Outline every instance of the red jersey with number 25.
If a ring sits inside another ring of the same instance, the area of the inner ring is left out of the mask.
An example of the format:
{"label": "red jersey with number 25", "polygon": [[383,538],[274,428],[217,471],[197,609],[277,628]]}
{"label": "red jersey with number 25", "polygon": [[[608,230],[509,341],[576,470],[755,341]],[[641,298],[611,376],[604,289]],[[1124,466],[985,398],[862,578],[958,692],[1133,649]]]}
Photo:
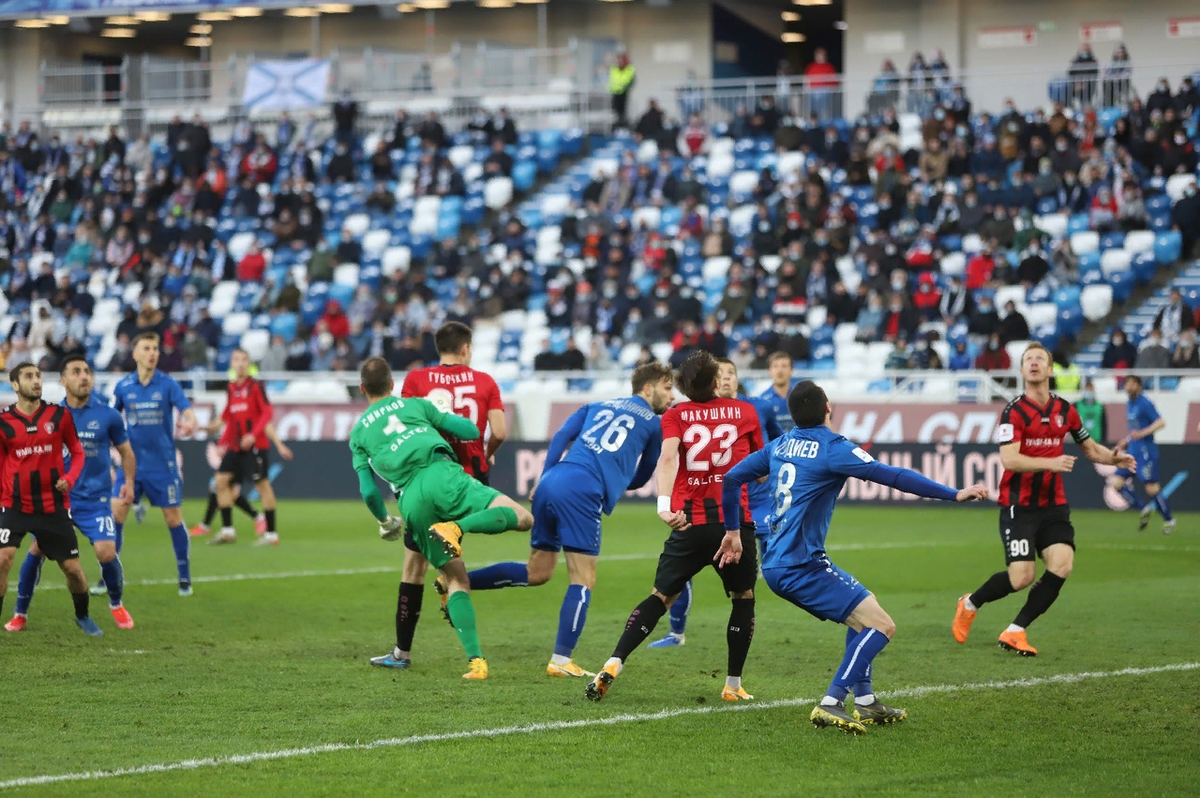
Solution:
{"label": "red jersey with number 25", "polygon": [[[722,486],[724,474],[748,455],[764,446],[758,413],[752,405],[742,400],[718,398],[704,402],[683,402],[669,409],[662,418],[662,439],[679,438],[680,454],[671,500],[672,512],[683,511],[688,521],[694,525],[722,523]],[[748,494],[743,486],[741,503],[743,520],[749,517]]]}
{"label": "red jersey with number 25", "polygon": [[444,412],[452,412],[471,421],[480,432],[480,438],[471,442],[447,437],[466,473],[479,477],[487,474],[490,465],[485,460],[484,435],[488,425],[488,413],[492,410],[503,410],[503,404],[498,386],[490,375],[463,365],[440,365],[411,371],[406,376],[401,391],[401,397],[415,397],[427,399]]}
{"label": "red jersey with number 25", "polygon": [[[1001,445],[1020,442],[1020,454],[1040,458],[1056,458],[1064,453],[1064,437],[1069,433],[1077,444],[1081,444],[1090,437],[1076,410],[1069,402],[1052,393],[1047,405],[1043,408],[1024,395],[1010,402],[1001,413],[996,438]],[[1002,476],[998,504],[1003,506],[1038,507],[1062,506],[1067,504],[1060,473],[1046,471],[1018,473],[1005,469]]]}

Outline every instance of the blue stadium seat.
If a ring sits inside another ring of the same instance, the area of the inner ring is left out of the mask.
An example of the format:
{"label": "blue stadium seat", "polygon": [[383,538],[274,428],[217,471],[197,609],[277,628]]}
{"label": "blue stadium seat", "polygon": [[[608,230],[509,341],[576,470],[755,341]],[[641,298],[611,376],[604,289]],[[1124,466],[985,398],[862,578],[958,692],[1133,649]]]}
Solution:
{"label": "blue stadium seat", "polygon": [[1124,232],[1115,231],[1103,234],[1100,238],[1100,251],[1111,249],[1119,249],[1123,247],[1125,238]]}
{"label": "blue stadium seat", "polygon": [[1072,336],[1076,336],[1082,331],[1085,319],[1080,308],[1076,307],[1059,308],[1057,319],[1059,329],[1065,334]]}
{"label": "blue stadium seat", "polygon": [[1165,265],[1172,264],[1181,258],[1182,250],[1182,237],[1178,231],[1159,232],[1155,240],[1155,257],[1158,262]]}
{"label": "blue stadium seat", "polygon": [[1107,281],[1112,286],[1114,301],[1122,302],[1130,297],[1134,287],[1134,280],[1132,272],[1124,271],[1110,274]]}
{"label": "blue stadium seat", "polygon": [[1081,276],[1091,272],[1100,272],[1100,252],[1091,252],[1085,253],[1079,256],[1079,268]]}
{"label": "blue stadium seat", "polygon": [[1152,279],[1158,268],[1158,264],[1153,253],[1147,252],[1142,252],[1134,255],[1131,265],[1135,278],[1139,284],[1144,284],[1148,282]]}

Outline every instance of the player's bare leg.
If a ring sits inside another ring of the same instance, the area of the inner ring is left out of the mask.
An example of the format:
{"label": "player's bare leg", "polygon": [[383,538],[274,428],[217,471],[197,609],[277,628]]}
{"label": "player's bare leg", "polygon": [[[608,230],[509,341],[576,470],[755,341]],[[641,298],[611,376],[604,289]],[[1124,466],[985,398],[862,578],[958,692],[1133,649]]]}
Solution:
{"label": "player's bare leg", "polygon": [[[853,711],[848,714],[863,725],[887,724],[902,721],[908,716],[905,709],[893,708],[884,704],[874,695],[871,680],[872,673],[870,664],[865,671],[865,678],[851,686],[855,699]],[[879,603],[876,597],[872,594],[862,601],[845,621],[848,628],[847,639],[847,647],[851,645],[852,641],[860,640],[859,635],[864,629],[873,629],[883,634],[889,640],[893,638],[896,630],[895,623]]]}
{"label": "player's bare leg", "polygon": [[276,498],[270,480],[265,477],[254,484],[259,493],[266,522],[266,527],[255,544],[259,546],[272,545],[278,545],[279,539],[276,529]]}
{"label": "player's bare leg", "polygon": [[[7,547],[5,548],[0,548],[0,612],[2,612],[4,599],[7,592],[8,580],[8,576],[15,558],[16,551],[16,547]],[[13,629],[9,629],[9,631],[18,631]],[[25,624],[21,624],[22,629]]]}
{"label": "player's bare leg", "polygon": [[470,680],[483,680],[488,678],[488,665],[481,652],[477,631],[476,618],[469,594],[469,580],[465,567],[460,558],[454,558],[439,570],[444,579],[448,592],[447,610],[452,623],[469,660],[469,670],[462,678]]}
{"label": "player's bare leg", "polygon": [[[560,622],[554,653],[547,667],[547,675],[558,677],[578,677],[592,675],[572,661],[572,654],[580,636],[586,619],[586,611],[595,583],[598,556],[575,552],[564,552],[569,578],[567,597],[560,610]],[[534,554],[553,555],[553,559],[541,556],[541,561],[556,563],[557,553],[535,551]],[[539,572],[548,581],[549,577]],[[531,554],[531,564],[535,558]],[[533,571],[531,566],[531,581]]]}
{"label": "player's bare leg", "polygon": [[210,545],[219,545],[236,543],[236,532],[232,522],[232,507],[235,499],[234,490],[233,475],[226,472],[217,472],[215,483],[218,506],[222,523],[222,529],[209,541]]}
{"label": "player's bare leg", "polygon": [[[377,667],[404,669],[410,667],[412,642],[421,610],[425,581],[429,563],[423,555],[406,548],[395,617],[396,629],[396,642],[394,650],[388,654],[371,658],[371,664]],[[443,590],[443,577],[439,575],[437,584],[439,595]],[[453,628],[443,602],[442,612]]]}

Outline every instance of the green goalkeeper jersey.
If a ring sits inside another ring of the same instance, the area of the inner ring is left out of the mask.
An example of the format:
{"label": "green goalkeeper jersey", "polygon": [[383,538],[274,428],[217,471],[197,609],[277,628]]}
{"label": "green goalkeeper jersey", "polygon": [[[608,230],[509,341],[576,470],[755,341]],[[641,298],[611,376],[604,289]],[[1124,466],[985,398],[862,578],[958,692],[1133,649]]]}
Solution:
{"label": "green goalkeeper jersey", "polygon": [[372,404],[362,415],[351,430],[349,442],[354,470],[361,475],[372,470],[390,485],[394,494],[399,494],[418,473],[438,460],[456,460],[453,450],[441,432],[465,440],[477,439],[480,433],[469,419],[441,411],[432,403],[422,398],[385,397]]}

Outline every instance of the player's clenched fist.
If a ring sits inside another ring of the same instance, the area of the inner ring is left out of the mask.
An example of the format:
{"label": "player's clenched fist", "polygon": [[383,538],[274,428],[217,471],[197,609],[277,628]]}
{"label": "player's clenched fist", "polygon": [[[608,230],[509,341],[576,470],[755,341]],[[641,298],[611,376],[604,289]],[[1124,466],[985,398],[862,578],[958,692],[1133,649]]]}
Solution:
{"label": "player's clenched fist", "polygon": [[379,533],[381,538],[386,541],[394,541],[400,538],[403,532],[404,522],[402,518],[389,515],[387,519],[379,523]]}
{"label": "player's clenched fist", "polygon": [[956,501],[960,503],[972,501],[983,501],[989,498],[988,490],[984,484],[976,484],[958,491]]}
{"label": "player's clenched fist", "polygon": [[1057,457],[1051,458],[1051,466],[1049,470],[1053,472],[1064,473],[1072,472],[1077,457],[1063,454]]}
{"label": "player's clenched fist", "polygon": [[666,511],[660,511],[658,515],[672,530],[679,531],[687,528],[691,525],[687,520],[685,514],[681,511],[674,512]]}

